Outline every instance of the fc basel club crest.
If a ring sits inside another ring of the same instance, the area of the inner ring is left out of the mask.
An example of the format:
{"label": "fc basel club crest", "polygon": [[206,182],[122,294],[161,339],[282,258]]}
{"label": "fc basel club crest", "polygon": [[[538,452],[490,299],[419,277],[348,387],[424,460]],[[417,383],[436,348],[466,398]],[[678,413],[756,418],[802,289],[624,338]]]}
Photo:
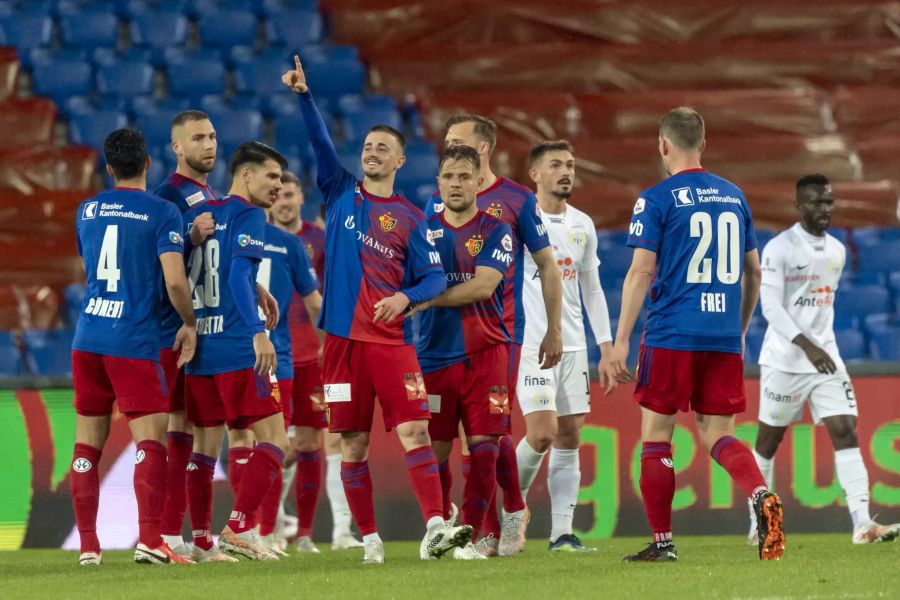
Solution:
{"label": "fc basel club crest", "polygon": [[379,222],[381,227],[383,231],[388,232],[393,230],[397,223],[397,219],[391,216],[390,212],[387,212],[378,217]]}
{"label": "fc basel club crest", "polygon": [[306,249],[306,250],[310,259],[310,260],[314,260],[315,256],[315,252],[312,244],[307,243],[306,245],[305,243]]}
{"label": "fc basel club crest", "polygon": [[503,415],[510,415],[508,390],[507,386],[492,386],[490,392],[489,396],[490,406],[489,404],[490,414]]}
{"label": "fc basel club crest", "polygon": [[405,374],[404,383],[407,394],[408,400],[412,401],[423,400],[427,400],[427,394],[423,378],[420,372],[411,373],[410,371]]}
{"label": "fc basel club crest", "polygon": [[492,202],[485,212],[486,212],[496,218],[501,218],[503,210],[501,205],[496,202]]}
{"label": "fc basel club crest", "polygon": [[476,234],[467,241],[466,240],[465,246],[472,257],[477,256],[483,248],[483,239],[480,234]]}

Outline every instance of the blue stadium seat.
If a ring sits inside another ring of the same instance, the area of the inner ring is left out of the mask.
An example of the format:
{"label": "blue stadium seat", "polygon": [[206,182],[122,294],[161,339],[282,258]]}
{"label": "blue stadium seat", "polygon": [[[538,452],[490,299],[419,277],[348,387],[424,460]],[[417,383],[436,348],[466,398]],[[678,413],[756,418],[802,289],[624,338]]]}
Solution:
{"label": "blue stadium seat", "polygon": [[880,239],[883,241],[893,242],[900,241],[900,227],[886,227],[882,229]]}
{"label": "blue stadium seat", "polygon": [[858,314],[843,310],[844,309],[835,310],[835,316],[833,326],[835,330],[850,329],[854,329],[859,328],[861,321],[861,316]]}
{"label": "blue stadium seat", "polygon": [[304,186],[304,192],[305,200],[301,211],[302,219],[309,221],[314,221],[319,213],[319,208],[323,202],[322,194],[318,187],[314,186]]}
{"label": "blue stadium seat", "polygon": [[258,17],[253,12],[239,9],[224,9],[213,12],[201,14],[198,25],[202,45],[211,48],[216,48],[227,51],[235,46],[244,45],[254,45],[257,38]]}
{"label": "blue stadium seat", "polygon": [[153,63],[154,54],[149,48],[133,47],[121,50],[117,50],[114,48],[101,47],[93,50],[90,54],[90,59],[96,67],[118,63],[122,61],[140,63]]}
{"label": "blue stadium seat", "polygon": [[53,344],[28,348],[27,353],[32,369],[33,374],[47,376],[64,376],[71,375],[72,371],[71,354],[71,347]]}
{"label": "blue stadium seat", "polygon": [[393,110],[397,111],[397,102],[395,98],[389,95],[379,94],[357,95],[353,94],[340,97],[337,102],[336,107],[337,112],[341,115],[345,115],[362,111],[368,109],[382,110],[386,111]]}
{"label": "blue stadium seat", "polygon": [[896,297],[900,297],[900,271],[895,271],[890,273],[888,277],[888,284],[893,293]]}
{"label": "blue stadium seat", "polygon": [[33,85],[35,95],[48,97],[54,100],[58,106],[62,106],[65,100],[73,96],[89,95],[93,90],[92,68],[88,62],[68,59],[58,59],[45,63],[35,64],[33,71]]}
{"label": "blue stadium seat", "polygon": [[863,317],[868,314],[890,312],[889,297],[888,291],[884,286],[872,285],[845,286],[839,288],[835,298],[835,311],[849,315]]}
{"label": "blue stadium seat", "polygon": [[218,143],[227,157],[234,148],[241,143],[248,140],[260,140],[262,136],[262,129],[263,121],[262,116],[258,111],[238,109],[220,109],[208,111],[210,118],[216,129]]}
{"label": "blue stadium seat", "polygon": [[183,46],[187,41],[188,22],[186,17],[179,12],[171,11],[148,11],[132,17],[129,27],[133,43],[137,46],[149,48],[154,51],[154,63],[161,66],[162,50],[174,46]]}
{"label": "blue stadium seat", "polygon": [[844,228],[836,228],[832,229],[828,229],[828,233],[843,243],[846,244],[849,237],[849,230]]}
{"label": "blue stadium seat", "polygon": [[60,23],[62,43],[67,46],[89,49],[101,47],[116,47],[119,37],[119,19],[107,9],[88,9],[74,13],[61,15]]}
{"label": "blue stadium seat", "polygon": [[356,46],[340,44],[322,43],[323,44],[314,45],[303,48],[301,58],[304,62],[304,67],[308,64],[315,62],[320,63],[335,63],[345,61],[355,61],[359,60],[359,51]]}
{"label": "blue stadium seat", "polygon": [[121,96],[129,99],[138,96],[152,95],[154,88],[154,72],[153,67],[145,62],[138,62],[125,60],[99,66],[97,70],[97,89],[100,94],[114,96]]}
{"label": "blue stadium seat", "polygon": [[213,190],[224,192],[228,190],[230,181],[230,175],[227,170],[227,164],[228,156],[223,156],[220,152],[213,171],[208,175],[207,184]]}
{"label": "blue stadium seat", "polygon": [[863,328],[866,333],[870,335],[883,330],[888,327],[894,325],[894,318],[892,314],[886,313],[868,314],[863,320]]}
{"label": "blue stadium seat", "polygon": [[193,101],[197,101],[205,95],[210,94],[221,94],[225,92],[225,68],[221,61],[215,60],[199,59],[181,63],[171,63],[167,65],[169,92],[174,95],[189,98]]}
{"label": "blue stadium seat", "polygon": [[265,27],[267,42],[282,44],[293,50],[300,49],[319,42],[322,38],[322,19],[318,11],[298,10],[289,10],[280,11],[273,19],[266,21]]}
{"label": "blue stadium seat", "polygon": [[890,272],[900,270],[900,241],[882,241],[874,244],[859,248],[857,267],[857,272]]}
{"label": "blue stadium seat", "polygon": [[612,246],[616,246],[625,247],[627,242],[628,232],[623,230],[610,230],[598,229],[596,233],[598,240],[598,249],[605,250]]}
{"label": "blue stadium seat", "polygon": [[324,62],[314,61],[310,62],[307,57],[307,62],[304,62],[304,70],[307,76],[311,88],[315,90],[317,97],[325,97],[334,99],[347,94],[362,94],[364,85],[366,73],[363,64],[355,59]]}
{"label": "blue stadium seat", "polygon": [[397,180],[398,184],[403,185],[414,183],[417,185],[436,185],[436,179],[438,172],[439,164],[439,157],[435,154],[430,154],[426,155],[421,155],[411,159],[408,157],[406,163],[401,167],[397,173]]}
{"label": "blue stadium seat", "polygon": [[186,99],[171,99],[165,102],[154,102],[139,98],[140,102],[136,100],[133,106],[137,125],[144,135],[152,155],[164,154],[163,149],[167,152],[171,142],[171,122],[176,115],[190,106]]}
{"label": "blue stadium seat", "polygon": [[881,239],[881,227],[871,226],[864,227],[857,227],[852,230],[852,238],[856,246],[860,247],[865,246],[870,246],[878,243]]}
{"label": "blue stadium seat", "polygon": [[261,0],[258,4],[261,11],[264,16],[269,17],[275,16],[281,14],[287,10],[306,11],[318,11],[318,0]]}
{"label": "blue stadium seat", "polygon": [[900,361],[900,327],[895,326],[887,326],[877,331],[870,333],[872,358],[875,360],[888,361]]}
{"label": "blue stadium seat", "polygon": [[361,163],[361,155],[359,150],[345,149],[343,150],[339,150],[338,155],[340,161],[344,168],[353,174],[358,179],[363,179],[363,173]]}
{"label": "blue stadium seat", "polygon": [[0,344],[0,376],[16,376],[21,374],[21,368],[22,364],[20,351],[16,346],[5,344]]}
{"label": "blue stadium seat", "polygon": [[865,360],[869,357],[863,333],[855,329],[846,329],[835,331],[838,348],[842,358],[847,362]]}
{"label": "blue stadium seat", "polygon": [[24,59],[27,55],[29,50],[40,47],[49,46],[52,40],[53,26],[52,19],[44,14],[26,14],[18,13],[10,17],[3,19],[0,24],[6,43],[17,48],[20,57]]}
{"label": "blue stadium seat", "polygon": [[65,312],[69,326],[73,329],[80,317],[82,304],[87,291],[86,285],[82,284],[70,284],[64,290]]}
{"label": "blue stadium seat", "polygon": [[606,270],[611,273],[615,273],[624,275],[628,270],[631,264],[633,252],[632,248],[623,245],[621,246],[611,246],[602,250],[598,250],[598,255],[601,261],[601,271]]}
{"label": "blue stadium seat", "polygon": [[271,58],[254,62],[236,64],[234,72],[234,81],[236,92],[243,94],[252,94],[266,96],[282,93],[286,89],[280,78],[286,70],[290,68],[290,64],[285,60]]}
{"label": "blue stadium seat", "polygon": [[364,139],[372,126],[379,125],[388,125],[394,128],[402,131],[403,126],[401,117],[397,110],[392,108],[387,110],[381,109],[365,108],[357,112],[345,114],[342,120],[344,137],[348,139]]}
{"label": "blue stadium seat", "polygon": [[128,118],[124,113],[115,111],[95,111],[95,112],[75,114],[71,115],[69,122],[70,139],[72,143],[88,145],[93,147],[102,155],[104,141],[107,135],[114,130],[128,126]]}
{"label": "blue stadium seat", "polygon": [[432,142],[418,138],[407,139],[405,151],[408,160],[412,160],[421,157],[438,156],[437,146]]}

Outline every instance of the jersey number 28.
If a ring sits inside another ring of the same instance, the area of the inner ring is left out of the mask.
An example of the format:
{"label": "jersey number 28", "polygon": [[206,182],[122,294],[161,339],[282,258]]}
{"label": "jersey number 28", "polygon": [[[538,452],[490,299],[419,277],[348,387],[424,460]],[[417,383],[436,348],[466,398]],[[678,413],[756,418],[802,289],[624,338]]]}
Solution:
{"label": "jersey number 28", "polygon": [[[218,273],[218,268],[220,259],[219,244],[218,240],[210,237],[204,244],[193,249],[189,261],[189,280],[193,294],[193,309],[199,309],[205,307],[218,307],[220,302],[219,286],[220,280]],[[205,270],[202,284],[198,283],[201,269]]]}
{"label": "jersey number 28", "polygon": [[[733,284],[738,282],[740,277],[740,225],[737,215],[732,212],[723,212],[718,216],[716,229],[717,253],[716,276],[722,284]],[[690,238],[701,238],[688,264],[686,279],[688,283],[712,283],[712,265],[713,259],[706,256],[712,242],[713,232],[712,218],[708,212],[694,212],[690,219]]]}

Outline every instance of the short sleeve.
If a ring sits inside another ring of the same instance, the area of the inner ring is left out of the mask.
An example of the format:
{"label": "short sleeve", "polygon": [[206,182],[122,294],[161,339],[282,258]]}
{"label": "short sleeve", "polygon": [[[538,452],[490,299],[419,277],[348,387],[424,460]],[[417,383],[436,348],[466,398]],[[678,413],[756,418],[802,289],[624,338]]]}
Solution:
{"label": "short sleeve", "polygon": [[[584,254],[579,271],[586,272],[595,270],[600,266],[601,262],[598,256],[598,240],[596,232],[593,228],[593,222],[588,222],[590,226],[586,235],[587,237]],[[586,223],[590,220],[587,218]]]}
{"label": "short sleeve", "polygon": [[518,216],[518,230],[522,241],[531,253],[533,253],[550,246],[550,241],[545,226],[542,222],[537,210],[537,201],[535,195],[530,192],[525,196],[525,201]]}
{"label": "short sleeve", "polygon": [[157,254],[160,255],[167,252],[174,252],[183,253],[184,248],[183,225],[181,213],[174,204],[168,203],[164,203],[160,211],[160,223],[157,229]]}
{"label": "short sleeve", "polygon": [[443,271],[440,254],[435,246],[427,221],[422,220],[411,230],[408,246],[409,267],[411,272],[417,278],[432,270]]}
{"label": "short sleeve", "polygon": [[638,198],[634,206],[626,245],[633,248],[641,248],[655,252],[658,252],[661,241],[663,218],[663,212],[660,206],[645,195]]}
{"label": "short sleeve", "polygon": [[257,208],[248,208],[237,215],[229,227],[233,229],[229,232],[231,237],[231,254],[233,258],[241,256],[259,260],[263,259],[264,249],[266,220],[264,210]]}
{"label": "short sleeve", "polygon": [[480,266],[484,266],[493,268],[505,275],[513,261],[513,248],[512,232],[510,227],[504,223],[498,223],[491,231],[488,235],[482,250],[478,255],[476,261],[476,267]]}
{"label": "short sleeve", "polygon": [[758,242],[753,225],[752,215],[748,204],[744,198],[745,217],[744,248],[745,253],[758,248]]}
{"label": "short sleeve", "polygon": [[288,235],[286,236],[289,252],[289,258],[294,287],[301,296],[305,296],[319,289],[319,285],[313,268],[310,263],[308,255],[300,239],[295,236]]}

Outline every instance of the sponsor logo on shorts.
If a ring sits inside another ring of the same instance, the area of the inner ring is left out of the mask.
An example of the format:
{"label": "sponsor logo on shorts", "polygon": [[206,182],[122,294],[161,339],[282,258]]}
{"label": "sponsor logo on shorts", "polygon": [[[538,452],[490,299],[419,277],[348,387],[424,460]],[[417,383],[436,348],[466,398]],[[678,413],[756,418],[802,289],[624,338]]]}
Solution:
{"label": "sponsor logo on shorts", "polygon": [[766,386],[763,392],[763,396],[768,400],[775,402],[782,403],[795,404],[801,402],[802,398],[801,394],[782,393],[770,389]]}
{"label": "sponsor logo on shorts", "polygon": [[470,255],[474,257],[478,255],[481,251],[483,247],[484,243],[482,236],[479,234],[474,234],[470,239],[465,242],[465,246]]}
{"label": "sponsor logo on shorts", "polygon": [[323,386],[325,401],[329,403],[336,402],[347,402],[351,401],[351,383],[334,383],[332,384],[326,384]]}
{"label": "sponsor logo on shorts", "polygon": [[441,413],[441,396],[437,395],[427,394],[428,402],[428,408],[431,413]]}
{"label": "sponsor logo on shorts", "polygon": [[93,468],[92,462],[88,459],[80,457],[73,461],[72,467],[74,471],[80,473],[84,473],[89,471]]}
{"label": "sponsor logo on shorts", "polygon": [[526,375],[524,378],[524,386],[547,386],[552,385],[552,380],[546,377]]}
{"label": "sponsor logo on shorts", "polygon": [[413,401],[427,400],[428,397],[423,378],[421,372],[407,372],[404,377],[404,386],[407,394],[408,400]]}
{"label": "sponsor logo on shorts", "polygon": [[674,468],[673,461],[671,458],[666,457],[660,459],[660,462],[666,466],[670,468]]}
{"label": "sponsor logo on shorts", "polygon": [[144,450],[139,450],[136,452],[135,459],[135,464],[140,464],[144,460],[146,455]]}
{"label": "sponsor logo on shorts", "polygon": [[510,415],[509,402],[508,387],[504,385],[501,386],[492,386],[489,396],[489,402],[490,414],[495,415]]}

